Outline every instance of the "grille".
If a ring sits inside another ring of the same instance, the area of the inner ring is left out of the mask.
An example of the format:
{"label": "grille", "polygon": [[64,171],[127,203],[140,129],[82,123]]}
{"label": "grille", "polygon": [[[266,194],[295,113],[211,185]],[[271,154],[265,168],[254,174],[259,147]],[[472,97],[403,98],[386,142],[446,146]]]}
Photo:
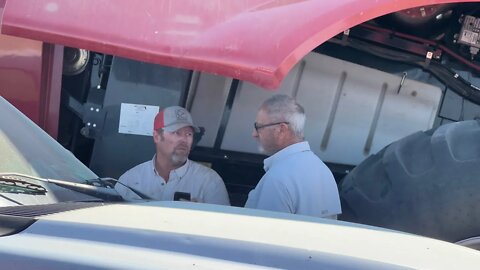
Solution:
{"label": "grille", "polygon": [[18,206],[0,207],[0,215],[12,216],[23,217],[28,217],[32,218],[41,216],[63,212],[80,209],[86,208],[95,207],[106,205],[106,203],[94,202],[66,202],[64,203],[47,204],[37,205],[26,205]]}

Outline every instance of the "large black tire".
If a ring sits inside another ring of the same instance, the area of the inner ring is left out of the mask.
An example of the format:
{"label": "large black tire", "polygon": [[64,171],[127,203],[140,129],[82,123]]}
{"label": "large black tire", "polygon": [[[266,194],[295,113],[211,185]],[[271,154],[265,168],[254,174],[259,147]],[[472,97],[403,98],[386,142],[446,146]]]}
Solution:
{"label": "large black tire", "polygon": [[413,134],[389,145],[375,155],[371,156],[359,165],[341,181],[340,185],[343,213],[339,218],[343,220],[394,229],[453,242],[480,235],[480,123],[474,120],[442,125],[438,129]]}

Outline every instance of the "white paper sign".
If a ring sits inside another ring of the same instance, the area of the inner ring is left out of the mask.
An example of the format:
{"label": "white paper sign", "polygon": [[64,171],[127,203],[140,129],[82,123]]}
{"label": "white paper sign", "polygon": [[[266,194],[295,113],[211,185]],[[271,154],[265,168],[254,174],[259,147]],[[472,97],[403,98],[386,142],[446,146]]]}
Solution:
{"label": "white paper sign", "polygon": [[135,104],[121,103],[119,126],[118,133],[151,136],[153,135],[153,125],[154,119],[160,108],[157,106]]}

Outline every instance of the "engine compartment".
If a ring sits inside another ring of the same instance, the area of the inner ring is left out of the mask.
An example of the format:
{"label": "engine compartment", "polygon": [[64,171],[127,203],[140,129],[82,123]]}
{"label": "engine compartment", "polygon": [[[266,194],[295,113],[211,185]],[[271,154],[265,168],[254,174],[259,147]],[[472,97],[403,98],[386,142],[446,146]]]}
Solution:
{"label": "engine compartment", "polygon": [[[479,65],[478,55],[480,24],[478,3],[446,4],[411,9],[384,16],[349,29],[319,46],[292,69],[277,92],[291,94],[305,104],[308,119],[306,137],[314,150],[330,167],[338,181],[363,160],[390,143],[414,132],[433,128],[447,123],[480,118]],[[206,128],[206,133],[191,154],[191,158],[214,168],[225,180],[234,205],[242,205],[249,191],[261,177],[263,156],[257,153],[255,142],[250,136],[255,112],[261,101],[273,93],[247,82],[206,73],[162,66],[74,48],[65,48],[59,135],[59,141],[100,176],[118,177],[129,168],[154,156],[150,136],[119,133],[118,125],[122,117],[121,104],[157,106],[180,105],[190,110],[196,122]]]}

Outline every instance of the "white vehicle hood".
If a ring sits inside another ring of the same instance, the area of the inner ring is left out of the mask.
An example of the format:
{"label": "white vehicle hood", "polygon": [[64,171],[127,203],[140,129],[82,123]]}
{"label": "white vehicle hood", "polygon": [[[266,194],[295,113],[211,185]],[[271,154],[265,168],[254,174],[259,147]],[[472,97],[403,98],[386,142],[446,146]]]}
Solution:
{"label": "white vehicle hood", "polygon": [[152,269],[175,268],[214,269],[261,268],[314,269],[324,268],[331,269],[477,269],[480,264],[480,252],[438,240],[372,227],[331,220],[239,208],[190,203],[168,202],[150,202],[137,204],[113,204],[70,211],[38,217],[36,222],[20,233],[3,237],[0,243],[0,257],[3,266],[34,269],[54,268],[59,269],[66,267],[112,269]]}

